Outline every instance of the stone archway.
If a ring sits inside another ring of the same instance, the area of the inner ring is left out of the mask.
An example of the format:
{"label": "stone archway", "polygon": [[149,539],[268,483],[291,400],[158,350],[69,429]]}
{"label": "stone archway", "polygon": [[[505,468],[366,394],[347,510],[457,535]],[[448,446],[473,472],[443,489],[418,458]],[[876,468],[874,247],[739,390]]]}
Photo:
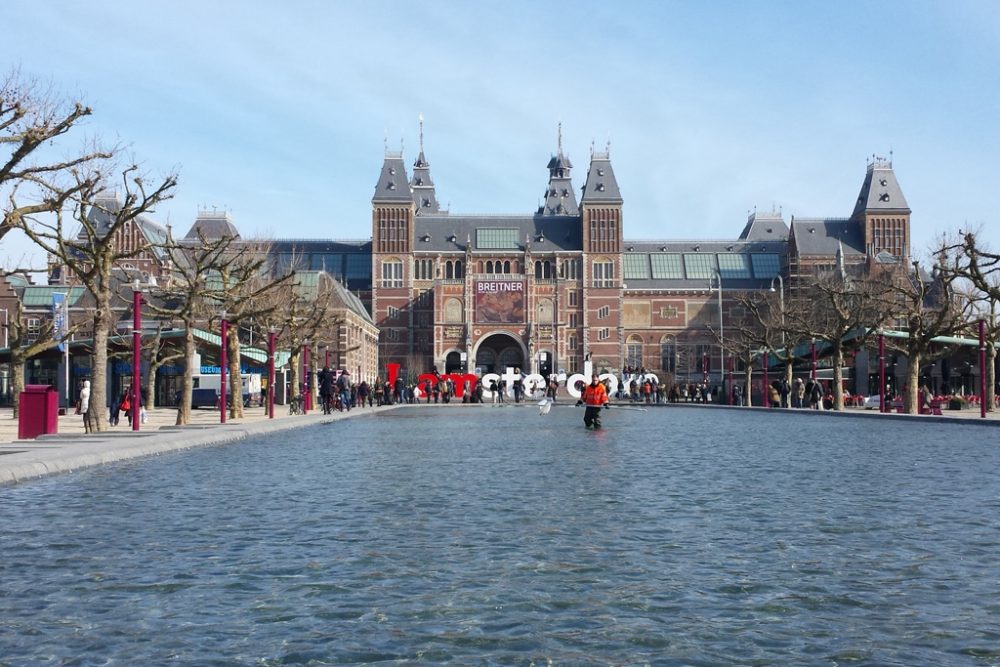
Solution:
{"label": "stone archway", "polygon": [[483,374],[490,373],[502,373],[506,367],[517,367],[526,373],[527,352],[519,338],[507,332],[497,332],[484,337],[475,345],[474,352],[475,366],[470,364],[470,368],[480,368]]}

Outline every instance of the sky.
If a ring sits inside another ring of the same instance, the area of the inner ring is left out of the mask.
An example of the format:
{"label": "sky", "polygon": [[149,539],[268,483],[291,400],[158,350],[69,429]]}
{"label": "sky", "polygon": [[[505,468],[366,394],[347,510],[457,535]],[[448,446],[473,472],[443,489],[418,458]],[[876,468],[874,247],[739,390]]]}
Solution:
{"label": "sky", "polygon": [[[501,3],[454,2],[186,0],[153,3],[117,0],[7,0],[0,32],[8,65],[48,83],[68,99],[83,99],[94,113],[59,146],[70,154],[91,137],[120,144],[152,176],[178,173],[176,194],[151,216],[183,235],[201,210],[228,210],[244,237],[370,239],[371,200],[386,148],[401,150],[411,166],[419,148],[419,115],[424,116],[424,147],[441,205],[456,214],[531,214],[538,206],[548,179],[546,164],[557,149],[559,125],[579,198],[592,148],[609,150],[623,198],[626,239],[736,239],[752,210],[779,210],[784,217],[849,217],[872,156],[890,157],[911,212],[912,255],[924,259],[940,235],[976,229],[993,248],[1000,248],[1000,130],[1000,3],[965,1],[800,2],[792,1]],[[12,234],[0,241],[0,262],[45,261],[27,241]]]}

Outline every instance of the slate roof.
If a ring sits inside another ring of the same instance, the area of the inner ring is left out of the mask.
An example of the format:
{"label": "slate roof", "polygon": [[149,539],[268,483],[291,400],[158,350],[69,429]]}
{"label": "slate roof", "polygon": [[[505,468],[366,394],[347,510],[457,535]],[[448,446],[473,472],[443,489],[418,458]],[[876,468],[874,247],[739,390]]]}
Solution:
{"label": "slate roof", "polygon": [[202,238],[211,240],[225,238],[240,238],[240,234],[228,212],[200,211],[197,216],[195,222],[185,236],[187,240]]}
{"label": "slate roof", "polygon": [[373,203],[387,203],[408,204],[413,200],[407,177],[402,152],[396,153],[387,152],[382,167],[372,200]]}
{"label": "slate roof", "polygon": [[866,176],[857,200],[852,217],[866,211],[873,212],[883,211],[888,212],[910,212],[906,201],[893,171],[891,161],[876,157],[868,164]]}
{"label": "slate roof", "polygon": [[25,308],[52,307],[52,294],[57,293],[63,293],[67,294],[68,307],[74,307],[86,291],[84,287],[80,286],[69,287],[64,285],[45,286],[35,285],[28,285],[24,286],[16,286],[15,290]]}
{"label": "slate roof", "polygon": [[595,154],[592,157],[582,195],[581,203],[612,203],[619,204],[623,202],[621,193],[610,161],[610,157],[608,153]]}
{"label": "slate roof", "polygon": [[845,256],[865,255],[863,230],[859,224],[848,219],[826,218],[797,218],[793,216],[791,226],[791,239],[793,237],[799,256],[836,256],[838,249],[838,242],[842,245]]}
{"label": "slate roof", "polygon": [[[102,238],[108,233],[115,222],[114,217],[121,209],[122,205],[116,195],[105,195],[98,196],[87,215],[97,237]],[[166,251],[161,247],[168,238],[167,229],[145,216],[141,215],[135,218],[136,223],[157,259],[161,261],[166,257]],[[87,241],[86,230],[82,226],[76,238],[82,241]]]}
{"label": "slate roof", "polygon": [[787,240],[790,229],[779,212],[762,213],[755,211],[748,218],[747,223],[739,237],[742,240],[755,240],[766,241]]}
{"label": "slate roof", "polygon": [[[414,252],[446,252],[465,251],[468,239],[472,241],[472,253],[479,251],[494,253],[524,251],[525,239],[530,239],[532,254],[541,254],[569,250],[582,251],[582,226],[580,216],[547,216],[538,214],[526,216],[457,216],[453,215],[425,216],[416,219]],[[517,242],[517,248],[477,248],[477,230],[498,229],[512,230]]]}

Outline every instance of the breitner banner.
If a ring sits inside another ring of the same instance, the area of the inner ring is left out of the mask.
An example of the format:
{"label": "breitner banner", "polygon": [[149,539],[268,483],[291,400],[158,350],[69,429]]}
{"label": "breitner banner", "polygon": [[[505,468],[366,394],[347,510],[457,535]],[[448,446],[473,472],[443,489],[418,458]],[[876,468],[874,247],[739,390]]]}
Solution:
{"label": "breitner banner", "polygon": [[507,280],[481,280],[475,282],[475,311],[477,323],[521,323],[525,321],[525,286],[523,281]]}

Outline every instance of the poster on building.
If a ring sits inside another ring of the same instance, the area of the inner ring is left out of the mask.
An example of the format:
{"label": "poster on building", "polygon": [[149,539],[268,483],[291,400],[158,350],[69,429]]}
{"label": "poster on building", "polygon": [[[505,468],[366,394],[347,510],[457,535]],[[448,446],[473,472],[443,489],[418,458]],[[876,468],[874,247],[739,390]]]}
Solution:
{"label": "poster on building", "polygon": [[509,280],[484,280],[475,282],[475,314],[477,323],[523,323],[525,319],[525,287],[523,281]]}

